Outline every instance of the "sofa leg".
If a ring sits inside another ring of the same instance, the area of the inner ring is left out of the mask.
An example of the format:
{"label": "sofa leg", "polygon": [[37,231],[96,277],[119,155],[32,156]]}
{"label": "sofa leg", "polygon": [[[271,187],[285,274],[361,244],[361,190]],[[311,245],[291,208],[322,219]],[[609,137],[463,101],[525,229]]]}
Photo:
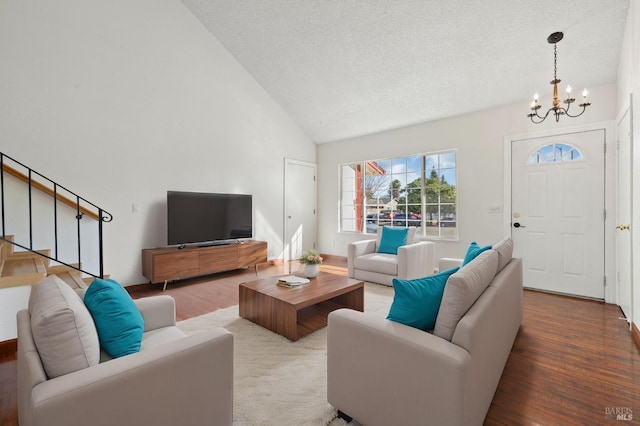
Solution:
{"label": "sofa leg", "polygon": [[349,423],[353,420],[352,417],[349,416],[343,412],[339,410],[338,409],[337,416],[337,417],[344,420],[348,423]]}

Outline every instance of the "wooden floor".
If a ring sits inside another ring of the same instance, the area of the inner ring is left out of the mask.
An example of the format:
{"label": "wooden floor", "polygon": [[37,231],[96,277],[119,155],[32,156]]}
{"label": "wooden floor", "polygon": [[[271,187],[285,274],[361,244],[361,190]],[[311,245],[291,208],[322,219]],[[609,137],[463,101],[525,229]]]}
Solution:
{"label": "wooden floor", "polygon": [[[632,340],[625,321],[619,319],[621,313],[618,307],[597,302],[525,290],[524,299],[524,320],[485,421],[485,425],[588,425],[615,424],[615,412],[632,414],[633,421],[621,424],[640,424],[640,355]],[[211,277],[170,284],[165,292],[176,299],[178,321],[238,303],[238,283],[256,279],[256,272],[252,269],[219,274]],[[16,380],[17,368],[14,354],[0,355],[0,426],[17,426],[16,397]],[[162,286],[146,284],[127,288],[134,298],[144,297],[162,293]],[[343,259],[328,259],[322,266],[323,270],[341,274],[346,274],[346,265]],[[283,266],[265,266],[258,268],[258,277],[288,273]]]}

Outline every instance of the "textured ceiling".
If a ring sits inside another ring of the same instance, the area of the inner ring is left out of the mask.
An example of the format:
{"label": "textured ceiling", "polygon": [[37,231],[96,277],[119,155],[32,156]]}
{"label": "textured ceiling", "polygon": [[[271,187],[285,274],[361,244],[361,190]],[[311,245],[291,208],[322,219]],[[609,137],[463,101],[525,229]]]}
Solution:
{"label": "textured ceiling", "polygon": [[554,31],[564,31],[565,37],[558,45],[558,77],[576,88],[576,96],[584,88],[615,83],[629,0],[546,0],[528,1],[494,0],[182,0],[184,4],[301,127],[316,143],[329,142],[522,101],[524,115],[533,92],[538,91],[542,97],[550,94],[553,74],[553,48],[545,39]]}

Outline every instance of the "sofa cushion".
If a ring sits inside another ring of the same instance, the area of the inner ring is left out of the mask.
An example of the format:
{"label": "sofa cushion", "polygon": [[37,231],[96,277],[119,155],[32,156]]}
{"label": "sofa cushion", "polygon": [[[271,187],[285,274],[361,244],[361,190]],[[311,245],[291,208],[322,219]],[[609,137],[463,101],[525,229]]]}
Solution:
{"label": "sofa cushion", "polygon": [[100,349],[98,336],[92,317],[80,298],[69,285],[53,274],[47,277],[32,287],[28,305],[31,318],[31,327],[33,338],[45,371],[49,379],[99,364]]}
{"label": "sofa cushion", "polygon": [[[165,344],[177,341],[187,336],[188,335],[176,326],[168,326],[144,332],[140,350],[142,352],[146,350],[152,349]],[[114,359],[105,350],[101,350],[100,357],[100,363]]]}
{"label": "sofa cushion", "polygon": [[410,280],[393,279],[394,297],[387,319],[423,330],[432,330],[434,326],[443,294],[446,282],[450,275],[460,269],[456,267],[427,277]]}
{"label": "sofa cushion", "polygon": [[500,272],[509,262],[513,256],[513,242],[511,238],[506,238],[493,246],[493,248],[498,254],[498,272]]}
{"label": "sofa cushion", "polygon": [[406,245],[407,239],[408,228],[400,228],[383,226],[382,230],[382,234],[379,245],[376,252],[380,253],[397,254],[399,247]]}
{"label": "sofa cushion", "polygon": [[476,258],[479,254],[492,248],[490,245],[485,246],[481,247],[474,241],[472,241],[469,246],[466,253],[461,266],[464,266]]}
{"label": "sofa cushion", "polygon": [[492,249],[480,254],[471,262],[449,277],[447,281],[434,329],[434,334],[447,340],[451,341],[457,325],[459,321],[488,286],[496,274],[498,263],[498,253]]}
{"label": "sofa cushion", "polygon": [[354,269],[363,270],[388,275],[397,276],[398,268],[398,259],[397,255],[381,253],[372,253],[360,256],[359,256],[354,259]]}
{"label": "sofa cushion", "polygon": [[417,229],[416,227],[409,227],[407,233],[406,241],[406,245],[408,245],[412,244],[417,241],[416,235]]}
{"label": "sofa cushion", "polygon": [[110,356],[115,358],[135,353],[140,350],[144,328],[144,321],[140,312],[128,293],[120,284],[113,280],[95,279],[85,293],[84,302],[91,314],[95,322],[100,344]]}
{"label": "sofa cushion", "polygon": [[[417,227],[409,227],[407,233],[406,241],[406,245],[412,244],[415,242],[422,240],[429,241],[426,237],[421,237],[416,235],[417,231]],[[377,228],[376,247],[379,247],[381,242],[383,226],[380,226]]]}

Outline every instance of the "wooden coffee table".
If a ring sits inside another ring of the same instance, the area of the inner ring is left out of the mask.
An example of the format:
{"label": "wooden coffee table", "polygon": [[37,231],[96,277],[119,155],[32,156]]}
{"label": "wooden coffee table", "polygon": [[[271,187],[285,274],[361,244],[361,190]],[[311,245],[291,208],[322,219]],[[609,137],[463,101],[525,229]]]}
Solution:
{"label": "wooden coffee table", "polygon": [[294,341],[326,326],[328,314],[332,311],[341,308],[349,308],[360,311],[364,311],[364,282],[321,271],[318,277],[310,279],[310,283],[296,288],[289,288],[277,286],[277,276],[239,284],[239,312],[240,316],[287,338]]}

